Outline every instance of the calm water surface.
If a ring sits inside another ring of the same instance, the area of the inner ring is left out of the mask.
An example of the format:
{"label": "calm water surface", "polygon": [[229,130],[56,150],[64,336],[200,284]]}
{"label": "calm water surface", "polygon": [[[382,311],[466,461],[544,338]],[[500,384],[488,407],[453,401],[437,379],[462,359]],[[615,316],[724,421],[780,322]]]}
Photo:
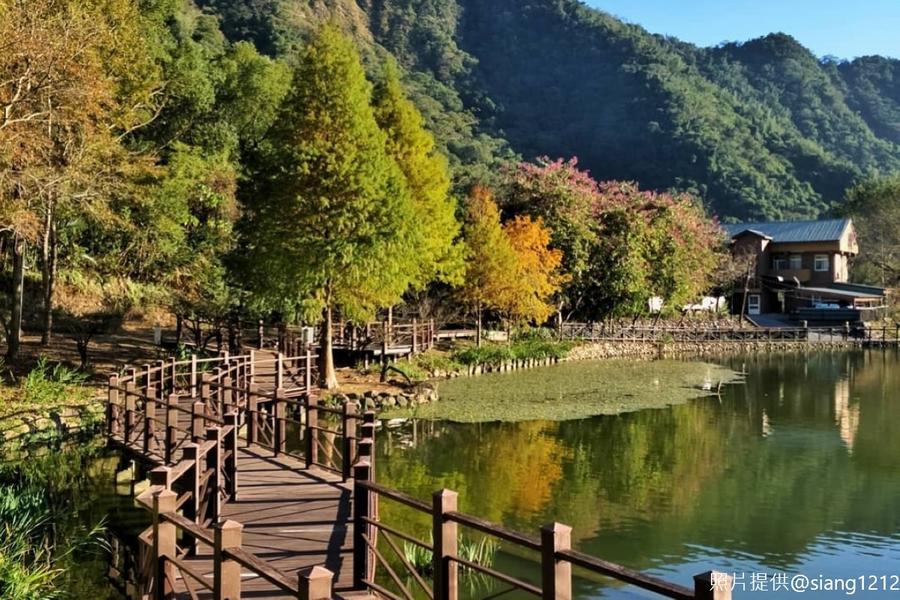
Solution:
{"label": "calm water surface", "polygon": [[[535,535],[542,524],[556,519],[573,527],[573,545],[586,552],[690,586],[693,574],[712,569],[745,574],[743,594],[739,580],[735,595],[750,596],[753,573],[848,577],[900,574],[900,360],[895,353],[859,353],[767,357],[722,361],[733,369],[746,371],[746,383],[726,387],[721,398],[703,398],[672,407],[570,421],[466,424],[415,422],[378,433],[377,478],[424,499],[441,486],[459,491],[461,510]],[[648,597],[639,590],[598,578],[576,580],[577,598]],[[494,566],[524,578],[540,577],[532,556],[502,547]],[[427,520],[384,501],[382,515],[427,538]],[[759,597],[788,598],[797,594],[772,590],[771,580]],[[485,588],[475,583],[461,586],[473,597],[485,597]],[[899,597],[900,592],[880,594],[858,591],[855,597]],[[809,593],[808,597],[846,597],[846,593]],[[486,375],[480,379],[488,391],[494,380]]]}

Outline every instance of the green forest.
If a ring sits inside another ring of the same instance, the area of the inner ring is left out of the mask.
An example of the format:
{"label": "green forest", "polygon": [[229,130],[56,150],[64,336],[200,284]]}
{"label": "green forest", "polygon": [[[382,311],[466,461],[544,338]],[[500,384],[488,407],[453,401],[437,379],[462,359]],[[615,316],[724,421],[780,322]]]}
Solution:
{"label": "green forest", "polygon": [[315,2],[284,0],[201,0],[204,11],[219,17],[222,30],[230,40],[249,40],[271,57],[289,55],[316,20],[337,20],[375,55],[386,50],[399,60],[416,103],[452,159],[456,183],[462,185],[496,171],[496,165],[515,158],[574,157],[598,180],[635,180],[648,189],[675,189],[699,195],[722,220],[814,218],[833,209],[843,199],[845,189],[859,180],[900,169],[900,61],[874,56],[847,62],[818,58],[788,35],[774,34],[756,40],[703,48],[653,34],[572,0],[334,0]]}

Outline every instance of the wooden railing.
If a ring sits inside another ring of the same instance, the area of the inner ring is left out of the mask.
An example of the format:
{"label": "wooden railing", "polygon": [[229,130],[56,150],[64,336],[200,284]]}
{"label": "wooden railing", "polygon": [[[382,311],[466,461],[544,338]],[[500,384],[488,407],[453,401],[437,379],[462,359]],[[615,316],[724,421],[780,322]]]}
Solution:
{"label": "wooden railing", "polygon": [[581,341],[652,342],[679,343],[708,342],[785,342],[808,341],[815,339],[825,339],[847,341],[855,339],[855,333],[848,328],[838,327],[794,327],[790,328],[732,327],[698,327],[662,325],[658,326],[623,326],[604,323],[565,323],[559,330],[560,338],[564,340]]}
{"label": "wooden railing", "polygon": [[[242,524],[232,520],[217,521],[209,527],[202,527],[178,512],[179,496],[166,485],[153,485],[138,497],[138,502],[152,512],[152,525],[139,536],[139,546],[137,572],[140,597],[173,600],[176,596],[179,580],[191,598],[197,598],[200,590],[212,593],[212,597],[218,600],[240,600],[243,569],[269,582],[285,595],[303,600],[323,600],[332,598],[333,572],[318,566],[302,569],[295,575],[288,575],[242,547]],[[192,552],[191,547],[177,544],[180,538],[212,550],[213,576],[211,581],[193,568],[186,559]]]}
{"label": "wooden railing", "polygon": [[363,324],[339,322],[332,325],[332,336],[335,346],[347,348],[353,350],[361,350],[366,348],[387,349],[401,347],[406,349],[413,354],[427,350],[433,346],[437,336],[437,330],[433,319],[421,320],[415,318],[405,322],[394,321],[368,322]]}
{"label": "wooden railing", "polygon": [[[459,567],[506,584],[510,588],[495,595],[517,590],[548,600],[572,600],[573,566],[587,573],[610,578],[665,597],[679,599],[725,600],[731,598],[731,577],[723,572],[708,571],[694,576],[694,588],[687,588],[578,551],[571,547],[571,527],[555,521],[541,528],[539,537],[533,537],[458,511],[458,493],[444,488],[433,493],[430,503],[375,482],[374,456],[368,446],[374,443],[374,423],[371,430],[366,430],[366,448],[360,448],[359,459],[354,466],[353,513],[354,589],[371,591],[390,600],[412,600],[423,593],[431,600],[457,600],[459,593]],[[459,551],[460,525],[521,550],[537,553],[540,563],[540,577],[535,581],[528,581],[463,557]],[[380,517],[379,504],[382,499],[402,505],[428,516],[432,523],[431,540],[426,541],[401,529],[401,524],[384,522]],[[400,547],[401,541],[416,546],[432,554],[431,578],[419,572]],[[396,571],[398,563],[407,577],[405,582]],[[378,581],[375,574],[380,569],[386,577]]]}

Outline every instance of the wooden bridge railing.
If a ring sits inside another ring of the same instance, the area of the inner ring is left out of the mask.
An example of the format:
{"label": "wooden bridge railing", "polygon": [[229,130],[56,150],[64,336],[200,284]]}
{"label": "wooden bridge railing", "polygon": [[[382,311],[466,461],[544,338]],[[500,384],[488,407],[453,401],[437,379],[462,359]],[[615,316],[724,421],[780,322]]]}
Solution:
{"label": "wooden bridge railing", "polygon": [[[458,493],[444,488],[433,493],[430,503],[375,482],[374,455],[368,445],[374,443],[374,422],[366,434],[366,448],[360,448],[360,457],[354,466],[353,513],[354,589],[368,590],[391,600],[413,600],[423,593],[431,600],[457,600],[459,595],[459,567],[497,580],[510,588],[491,597],[518,590],[546,600],[572,600],[573,566],[587,573],[607,577],[665,597],[683,600],[731,600],[731,577],[725,573],[708,571],[695,576],[693,590],[578,551],[571,547],[571,527],[555,521],[541,528],[539,537],[533,537],[458,511]],[[460,525],[523,550],[537,553],[540,561],[540,581],[528,581],[463,557],[459,551]],[[431,541],[425,541],[401,529],[400,524],[386,523],[380,518],[380,499],[398,503],[428,516],[432,522]],[[399,544],[405,542],[430,553],[432,558],[431,581],[411,564]],[[407,577],[405,582],[395,570],[398,562]],[[380,568],[386,576],[379,581],[375,574]],[[379,544],[379,536],[386,544]]]}
{"label": "wooden bridge railing", "polygon": [[560,339],[575,341],[659,342],[674,343],[709,342],[785,342],[808,341],[814,339],[826,339],[846,341],[854,339],[854,332],[848,327],[794,327],[790,328],[732,327],[698,327],[662,325],[658,326],[625,326],[608,323],[565,323],[559,330]]}
{"label": "wooden bridge railing", "polygon": [[[199,591],[211,592],[215,600],[239,600],[241,596],[242,570],[246,570],[269,582],[283,593],[301,600],[326,600],[332,598],[333,572],[318,566],[302,569],[293,577],[270,565],[262,559],[242,547],[242,525],[234,520],[217,521],[209,527],[200,526],[178,512],[178,494],[165,485],[153,485],[138,497],[138,502],[152,512],[152,525],[139,536],[138,581],[140,596],[160,600],[175,600],[178,589],[178,579],[191,598],[197,598]],[[212,550],[213,576],[211,581],[189,565],[185,559],[192,549],[178,545],[179,531],[183,538]]]}
{"label": "wooden bridge railing", "polygon": [[[220,521],[219,496],[214,493],[220,480],[233,495],[237,485],[236,477],[227,475],[226,458],[238,455],[236,442],[222,440],[236,440],[236,429],[230,425],[222,429],[212,428],[207,432],[208,441],[187,453],[185,458],[173,466],[161,466],[151,471],[151,486],[137,498],[139,504],[152,512],[152,524],[139,537],[137,576],[141,597],[169,600],[176,598],[179,581],[193,599],[202,591],[211,592],[216,600],[240,600],[243,569],[269,582],[284,594],[303,600],[324,600],[332,598],[333,572],[320,566],[302,569],[295,575],[285,573],[242,547],[242,524],[232,520]],[[185,559],[195,554],[200,547],[210,548],[213,567],[212,581],[196,571]],[[364,457],[370,457],[374,447],[374,412],[365,414],[359,445]],[[206,519],[190,509],[192,495],[195,499],[209,497],[201,506]],[[184,480],[195,486],[189,491],[182,491]],[[237,420],[237,412],[228,414],[229,420]],[[222,499],[226,502],[230,497],[227,492]]]}

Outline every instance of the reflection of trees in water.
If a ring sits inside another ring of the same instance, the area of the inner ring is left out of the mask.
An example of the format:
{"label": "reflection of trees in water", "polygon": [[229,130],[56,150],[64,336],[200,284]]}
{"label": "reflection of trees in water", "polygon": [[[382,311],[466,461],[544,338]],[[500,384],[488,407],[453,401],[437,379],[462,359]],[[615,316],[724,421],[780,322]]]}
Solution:
{"label": "reflection of trees in water", "polygon": [[[747,384],[729,387],[721,399],[704,399],[671,408],[574,421],[476,424],[417,424],[416,445],[400,450],[401,438],[412,439],[410,426],[394,431],[392,456],[378,465],[378,477],[424,498],[441,485],[460,491],[463,510],[534,534],[541,523],[555,519],[571,524],[577,546],[639,569],[689,558],[691,545],[743,551],[763,556],[768,564],[790,567],[820,534],[836,530],[893,533],[900,522],[900,476],[900,437],[893,433],[900,424],[900,403],[892,399],[900,379],[894,355],[839,353],[789,357],[766,356],[747,360]],[[379,452],[389,447],[383,439]]]}

